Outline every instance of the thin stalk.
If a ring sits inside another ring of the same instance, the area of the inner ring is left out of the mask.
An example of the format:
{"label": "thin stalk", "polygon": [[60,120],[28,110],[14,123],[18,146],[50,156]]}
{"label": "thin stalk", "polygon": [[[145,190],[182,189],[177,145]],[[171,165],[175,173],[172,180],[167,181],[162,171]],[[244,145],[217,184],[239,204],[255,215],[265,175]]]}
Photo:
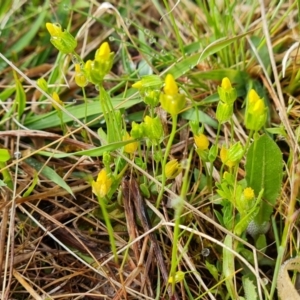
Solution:
{"label": "thin stalk", "polygon": [[169,154],[176,132],[177,128],[177,123],[178,115],[173,115],[172,118],[172,128],[168,142],[166,148],[163,161],[162,164],[162,184],[161,189],[156,202],[156,207],[159,207],[162,197],[163,197],[164,189],[166,182],[165,168]]}
{"label": "thin stalk", "polygon": [[114,231],[110,220],[109,215],[106,208],[105,199],[100,197],[98,197],[99,206],[101,207],[102,214],[104,218],[105,223],[107,228],[110,243],[114,257],[116,263],[118,263],[118,258],[116,245],[114,235]]}
{"label": "thin stalk", "polygon": [[188,164],[185,172],[183,180],[183,184],[179,198],[177,207],[175,209],[175,222],[174,231],[173,242],[172,251],[171,266],[170,277],[173,278],[172,285],[172,290],[174,294],[175,288],[175,281],[176,269],[178,265],[178,261],[177,256],[179,239],[180,233],[181,215],[183,208],[184,204],[184,200],[186,196],[189,186],[189,180],[188,180],[190,165],[192,158],[193,152],[193,148],[190,152],[188,160]]}

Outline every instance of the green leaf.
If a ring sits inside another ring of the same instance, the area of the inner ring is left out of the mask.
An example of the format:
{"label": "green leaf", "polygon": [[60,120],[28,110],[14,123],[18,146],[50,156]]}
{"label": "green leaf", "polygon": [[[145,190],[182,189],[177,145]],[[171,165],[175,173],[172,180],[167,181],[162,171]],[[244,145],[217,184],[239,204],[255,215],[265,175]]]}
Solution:
{"label": "green leaf", "polygon": [[0,149],[0,162],[7,162],[11,157],[9,151],[6,149]]}
{"label": "green leaf", "polygon": [[95,157],[102,156],[105,152],[109,152],[117,150],[123,147],[127,144],[134,142],[136,140],[126,140],[128,141],[117,142],[102,146],[86,150],[84,150],[72,153],[54,153],[43,151],[39,151],[39,154],[42,155],[50,157],[59,158],[63,158],[75,155],[80,156],[85,155],[91,157]]}
{"label": "green leaf", "polygon": [[243,284],[243,286],[245,293],[245,299],[248,300],[256,300],[258,299],[258,295],[256,290],[256,286],[254,285],[253,281],[248,278],[249,277],[243,276],[242,280]]}
{"label": "green leaf", "polygon": [[254,219],[255,223],[260,224],[266,221],[268,221],[273,210],[273,206],[275,203],[281,188],[283,172],[283,167],[282,154],[276,143],[267,135],[263,135],[253,142],[248,151],[246,158],[246,163],[245,167],[247,184],[253,189],[257,196],[263,188],[263,199],[266,201],[261,201],[259,213]]}
{"label": "green leaf", "polygon": [[[61,125],[61,121],[58,116],[56,111],[52,111],[52,112],[45,114],[37,116],[33,116],[26,118],[24,125],[28,128],[38,130]],[[81,104],[79,105],[70,106],[65,108],[74,118],[73,118],[62,111],[63,115],[63,119],[65,123],[72,122],[75,118],[80,119],[85,119],[85,104]],[[124,101],[123,97],[120,96],[112,99],[112,104],[115,109],[128,108],[142,101],[140,98],[135,97],[132,99]],[[88,103],[87,112],[87,117],[97,117],[103,113],[98,98],[94,102]],[[138,93],[135,89],[131,89],[131,93],[127,92],[127,96],[131,96],[135,93],[137,97]]]}
{"label": "green leaf", "polygon": [[29,196],[31,194],[38,182],[38,173],[36,172],[34,172],[34,175],[32,183],[24,193],[22,196],[25,197]]}
{"label": "green leaf", "polygon": [[[232,300],[233,299],[238,299],[234,286],[233,277],[235,273],[235,270],[234,257],[233,253],[225,248],[223,248],[223,274],[227,289]],[[224,245],[231,249],[232,249],[233,245],[233,240],[231,235],[227,235],[224,241]]]}
{"label": "green leaf", "polygon": [[190,108],[190,109],[182,113],[181,116],[184,119],[192,121],[197,121],[215,128],[219,127],[218,126],[218,122],[214,119],[208,115],[204,112],[200,110],[194,108]]}
{"label": "green leaf", "polygon": [[18,78],[16,72],[14,72],[14,77],[16,85],[16,97],[15,99],[17,104],[18,112],[18,119],[20,120],[22,116],[26,106],[26,95],[22,84]]}
{"label": "green leaf", "polygon": [[205,264],[205,265],[207,269],[216,281],[218,281],[218,279],[219,275],[218,270],[214,264],[210,264],[206,259]]}
{"label": "green leaf", "polygon": [[54,170],[40,162],[32,158],[28,158],[24,161],[26,161],[26,163],[38,171],[42,170],[41,171],[40,173],[48,179],[55,183],[64,189],[68,192],[74,197],[75,197],[71,189],[66,183],[63,178],[60,177]]}

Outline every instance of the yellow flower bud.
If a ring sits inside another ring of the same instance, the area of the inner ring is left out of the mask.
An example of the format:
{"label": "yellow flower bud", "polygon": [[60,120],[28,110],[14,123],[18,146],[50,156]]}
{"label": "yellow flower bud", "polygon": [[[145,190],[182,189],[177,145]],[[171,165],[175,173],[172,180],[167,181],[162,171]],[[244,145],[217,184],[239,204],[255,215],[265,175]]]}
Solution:
{"label": "yellow flower bud", "polygon": [[221,86],[225,91],[229,91],[233,88],[232,87],[231,83],[228,77],[224,77],[222,81]]}
{"label": "yellow flower bud", "polygon": [[178,163],[177,159],[172,159],[172,160],[168,162],[165,166],[165,174],[168,179],[172,179],[176,177],[182,170],[182,168],[180,164]]}
{"label": "yellow flower bud", "polygon": [[37,85],[44,91],[47,93],[48,93],[48,85],[45,79],[43,78],[39,78],[37,81]]}
{"label": "yellow flower bud", "polygon": [[260,99],[258,95],[254,89],[251,89],[249,92],[249,96],[248,94],[249,99],[249,103],[252,104],[256,103],[259,99]]}
{"label": "yellow flower bud", "polygon": [[112,183],[112,179],[111,177],[107,175],[107,173],[105,169],[102,169],[99,173],[97,179],[97,180],[92,182],[92,190],[95,195],[100,198],[102,198],[106,196],[110,190]]}
{"label": "yellow flower bud", "polygon": [[267,115],[267,109],[263,100],[258,95],[254,89],[251,89],[248,95],[246,111],[245,116],[245,125],[247,129],[252,130],[258,131],[262,128],[266,121]]}
{"label": "yellow flower bud", "polygon": [[88,81],[86,77],[82,71],[80,66],[79,64],[75,64],[75,80],[76,84],[80,87],[85,87],[88,83]]}
{"label": "yellow flower bud", "polygon": [[232,107],[235,100],[236,100],[237,96],[237,94],[236,89],[232,87],[231,83],[228,77],[224,77],[222,81],[221,86],[218,87],[218,92],[220,99],[223,103],[225,103],[230,107]]}
{"label": "yellow flower bud", "polygon": [[110,59],[111,50],[109,44],[107,42],[103,42],[105,43],[102,43],[98,50],[96,52],[95,59],[106,60]]}
{"label": "yellow flower bud", "polygon": [[168,74],[167,75],[165,79],[164,93],[167,95],[173,96],[178,94],[178,86],[173,76],[174,75]]}
{"label": "yellow flower bud", "polygon": [[196,147],[197,147],[197,151],[198,149],[202,151],[203,151],[208,149],[209,145],[209,141],[207,137],[207,136],[202,133],[201,133],[197,135],[194,135],[194,139]]}
{"label": "yellow flower bud", "polygon": [[260,98],[254,105],[253,108],[253,113],[260,115],[264,113],[265,108],[264,103]]}
{"label": "yellow flower bud", "polygon": [[[64,106],[63,100],[62,102],[59,96],[56,92],[53,92],[52,97],[54,101],[62,106]],[[58,111],[62,110],[59,108],[61,107],[59,107],[54,103],[52,103],[52,106]]]}
{"label": "yellow flower bud", "polygon": [[63,33],[62,29],[61,28],[60,24],[48,23],[46,23],[46,27],[48,31],[52,37],[62,37]]}
{"label": "yellow flower bud", "polygon": [[178,271],[176,272],[174,278],[173,276],[169,277],[168,282],[169,283],[171,284],[175,282],[176,283],[180,282],[184,280],[185,274],[183,271]]}
{"label": "yellow flower bud", "polygon": [[51,36],[50,42],[60,51],[65,54],[72,53],[76,47],[77,46],[77,42],[73,36],[67,31],[66,30],[62,31],[60,24],[48,23],[46,23],[46,27]]}
{"label": "yellow flower bud", "polygon": [[228,152],[229,152],[227,148],[223,145],[220,151],[220,156],[222,163],[231,168],[234,166],[235,166],[236,162],[234,161],[229,160],[228,156]]}
{"label": "yellow flower bud", "polygon": [[[138,142],[135,141],[135,142],[130,143],[125,145],[124,148],[124,152],[127,153],[131,154],[135,153],[138,147]],[[132,138],[128,132],[126,132],[123,137],[123,141],[131,140]]]}
{"label": "yellow flower bud", "polygon": [[132,85],[133,88],[137,89],[141,89],[143,86],[142,80],[141,80],[139,81],[138,81],[133,84]]}

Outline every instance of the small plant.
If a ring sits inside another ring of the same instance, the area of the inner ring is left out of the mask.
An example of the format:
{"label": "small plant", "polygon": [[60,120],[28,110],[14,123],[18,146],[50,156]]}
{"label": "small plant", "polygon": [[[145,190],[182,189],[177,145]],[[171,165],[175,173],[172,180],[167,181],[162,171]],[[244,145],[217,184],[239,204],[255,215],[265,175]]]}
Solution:
{"label": "small plant", "polygon": [[[218,3],[214,1],[180,1],[170,8],[167,2],[151,1],[146,5],[121,1],[116,8],[109,3],[59,1],[51,4],[25,1],[24,13],[16,14],[18,7],[4,0],[0,8],[0,71],[1,77],[0,104],[0,173],[1,217],[2,221],[0,250],[0,267],[3,277],[1,299],[17,299],[29,293],[32,298],[71,297],[92,296],[93,277],[99,284],[97,292],[109,298],[198,299],[274,299],[276,292],[282,298],[288,289],[293,291],[298,262],[297,230],[299,133],[297,127],[298,116],[299,73],[290,58],[296,48],[290,42],[288,15],[297,16],[297,2],[292,2],[288,8],[282,3]],[[59,295],[54,285],[65,277],[68,285],[60,285]],[[24,289],[32,281],[34,286]]]}

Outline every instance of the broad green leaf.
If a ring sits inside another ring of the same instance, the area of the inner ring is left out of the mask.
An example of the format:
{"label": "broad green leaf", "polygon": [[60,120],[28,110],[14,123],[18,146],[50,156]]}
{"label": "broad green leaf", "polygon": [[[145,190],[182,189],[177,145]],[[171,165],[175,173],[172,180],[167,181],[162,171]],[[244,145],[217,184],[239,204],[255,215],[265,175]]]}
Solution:
{"label": "broad green leaf", "polygon": [[39,171],[41,170],[41,174],[64,189],[68,192],[74,197],[74,195],[71,189],[66,183],[63,178],[60,177],[54,170],[40,162],[30,157],[25,160],[27,164],[28,164],[36,170]]}
{"label": "broad green leaf", "polygon": [[273,210],[273,206],[275,203],[281,188],[283,172],[283,167],[282,154],[276,143],[267,135],[263,135],[253,142],[248,151],[246,158],[246,164],[245,166],[247,183],[254,191],[257,196],[263,188],[263,201],[261,201],[259,213],[254,219],[255,223],[260,224],[266,221],[268,221]]}
{"label": "broad green leaf", "polygon": [[9,151],[6,149],[0,149],[0,162],[7,162],[11,157]]}

